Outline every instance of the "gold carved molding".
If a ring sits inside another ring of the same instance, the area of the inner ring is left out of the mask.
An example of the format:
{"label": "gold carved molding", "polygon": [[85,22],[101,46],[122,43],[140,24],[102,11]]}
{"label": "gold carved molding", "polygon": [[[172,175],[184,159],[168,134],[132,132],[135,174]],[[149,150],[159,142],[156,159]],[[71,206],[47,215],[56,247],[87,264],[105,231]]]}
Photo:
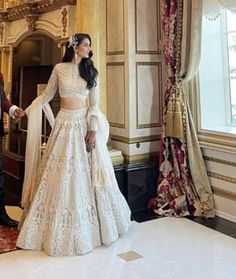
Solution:
{"label": "gold carved molding", "polygon": [[212,186],[214,195],[227,199],[234,201],[236,201],[236,193],[222,189],[221,189],[217,187],[213,187]]}
{"label": "gold carved molding", "polygon": [[[236,201],[236,193],[223,189],[219,188],[215,186],[212,186],[213,191],[214,195],[216,195],[222,197],[226,199],[230,199],[231,200]],[[209,177],[234,184],[236,184],[236,178],[227,176],[217,173],[209,171],[207,173]],[[220,159],[204,156],[204,159],[207,160],[224,164],[232,166],[236,166],[236,164],[235,162],[231,162]]]}
{"label": "gold carved molding", "polygon": [[7,11],[0,12],[0,23],[3,22],[7,22],[16,20],[27,17],[27,16],[36,15],[56,10],[62,8],[63,6],[70,5],[76,5],[77,1],[78,0],[41,0],[43,1],[34,2],[30,2],[18,5],[14,7],[7,9]]}
{"label": "gold carved molding", "polygon": [[236,139],[235,135],[231,134],[225,134],[218,132],[206,130],[204,132],[203,130],[198,132],[198,137],[200,145],[203,148],[207,148],[216,150],[221,151],[221,150],[224,151],[232,153],[233,152],[234,154],[236,150],[236,146],[235,139]]}
{"label": "gold carved molding", "polygon": [[25,18],[28,24],[28,30],[32,32],[35,31],[36,27],[36,21],[37,21],[39,16],[36,14],[29,14],[31,15],[26,15]]}
{"label": "gold carved molding", "polygon": [[66,33],[67,23],[67,16],[68,12],[66,8],[64,7],[62,11],[62,21],[63,31],[63,35],[64,37]]}
{"label": "gold carved molding", "polygon": [[0,51],[3,52],[10,52],[10,46],[2,46],[1,48],[0,46]]}
{"label": "gold carved molding", "polygon": [[0,23],[0,44],[2,44],[3,39],[4,25],[3,23]]}
{"label": "gold carved molding", "polygon": [[224,181],[229,182],[235,184],[236,184],[236,178],[223,175],[209,171],[207,173],[209,177],[210,177]]}
{"label": "gold carved molding", "polygon": [[161,135],[154,135],[146,136],[131,138],[121,136],[117,135],[110,134],[110,138],[113,140],[129,144],[134,144],[144,142],[159,141],[161,139]]}
{"label": "gold carved molding", "polygon": [[220,163],[222,164],[231,166],[236,167],[236,162],[229,161],[217,158],[207,156],[203,156],[204,160],[211,161],[213,162]]}

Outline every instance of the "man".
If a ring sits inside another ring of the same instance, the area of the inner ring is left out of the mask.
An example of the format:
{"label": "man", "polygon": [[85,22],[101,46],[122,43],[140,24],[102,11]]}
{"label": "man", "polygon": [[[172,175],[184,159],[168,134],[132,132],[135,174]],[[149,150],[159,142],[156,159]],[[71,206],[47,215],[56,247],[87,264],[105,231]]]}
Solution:
{"label": "man", "polygon": [[4,196],[5,196],[4,181],[2,166],[2,139],[4,135],[4,133],[3,112],[9,113],[10,117],[11,117],[17,120],[20,120],[25,114],[25,113],[22,109],[17,107],[17,106],[11,104],[11,103],[6,97],[4,90],[4,82],[2,73],[0,73],[0,225],[2,225],[10,227],[16,227],[18,224],[18,222],[10,218],[7,213],[5,209],[5,205]]}

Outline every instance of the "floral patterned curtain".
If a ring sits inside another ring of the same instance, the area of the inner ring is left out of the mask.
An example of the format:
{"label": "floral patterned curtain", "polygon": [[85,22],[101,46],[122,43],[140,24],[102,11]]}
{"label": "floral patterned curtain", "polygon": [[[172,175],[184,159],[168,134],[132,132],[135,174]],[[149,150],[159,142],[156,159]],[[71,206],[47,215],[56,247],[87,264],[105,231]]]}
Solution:
{"label": "floral patterned curtain", "polygon": [[[162,32],[163,32],[162,47],[167,78],[165,84],[163,115],[162,136],[160,145],[159,176],[157,190],[157,197],[150,200],[149,207],[152,207],[157,214],[168,216],[184,216],[188,215],[214,217],[213,204],[213,196],[210,187],[195,187],[192,177],[196,181],[201,181],[196,178],[202,177],[206,178],[200,174],[195,174],[198,170],[190,169],[188,154],[188,146],[190,149],[191,158],[194,153],[199,156],[200,147],[195,150],[191,145],[196,142],[196,136],[193,129],[193,123],[191,117],[191,113],[188,108],[188,104],[184,93],[183,82],[184,78],[180,77],[181,67],[181,61],[184,61],[181,56],[183,21],[183,0],[161,0]],[[200,163],[195,166],[201,165],[200,171],[205,171]],[[206,175],[207,184],[208,180]]]}

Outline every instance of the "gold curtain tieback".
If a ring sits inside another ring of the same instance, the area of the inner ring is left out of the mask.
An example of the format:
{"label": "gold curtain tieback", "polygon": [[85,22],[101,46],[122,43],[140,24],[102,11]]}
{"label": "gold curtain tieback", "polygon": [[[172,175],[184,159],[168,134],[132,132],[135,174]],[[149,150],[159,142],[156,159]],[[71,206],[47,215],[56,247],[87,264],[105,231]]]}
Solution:
{"label": "gold curtain tieback", "polygon": [[184,106],[183,93],[183,89],[182,82],[176,84],[174,84],[171,89],[171,95],[168,101],[167,106],[166,120],[165,135],[167,137],[181,138],[182,140],[184,137],[184,123],[183,118]]}

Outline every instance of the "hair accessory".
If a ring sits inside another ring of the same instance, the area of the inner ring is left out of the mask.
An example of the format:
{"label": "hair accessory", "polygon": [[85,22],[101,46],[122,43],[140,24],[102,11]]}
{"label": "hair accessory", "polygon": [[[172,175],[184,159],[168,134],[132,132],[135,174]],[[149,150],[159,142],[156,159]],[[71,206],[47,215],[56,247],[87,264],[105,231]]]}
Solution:
{"label": "hair accessory", "polygon": [[72,47],[76,47],[78,44],[78,42],[75,35],[72,35],[69,40],[69,43],[68,48]]}

